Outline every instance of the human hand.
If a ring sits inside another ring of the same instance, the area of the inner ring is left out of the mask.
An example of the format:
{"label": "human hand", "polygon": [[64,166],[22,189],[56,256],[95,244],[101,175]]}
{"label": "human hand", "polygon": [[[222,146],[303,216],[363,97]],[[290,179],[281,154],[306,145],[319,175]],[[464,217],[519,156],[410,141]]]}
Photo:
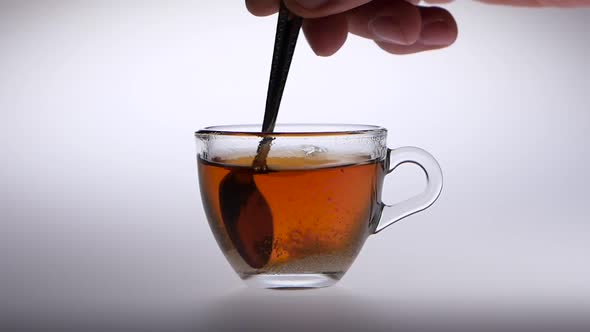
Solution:
{"label": "human hand", "polygon": [[[310,45],[316,54],[323,56],[329,56],[335,53],[342,47],[346,40],[349,32],[374,41],[385,51],[395,54],[405,54],[443,48],[449,46],[456,40],[458,32],[456,22],[450,13],[444,9],[437,7],[430,7],[418,6],[419,0],[284,0],[288,8],[296,14],[305,18],[303,24],[303,31]],[[246,5],[250,12],[258,16],[266,16],[278,12],[279,0],[246,0]],[[445,3],[451,0],[430,0],[429,3]]]}
{"label": "human hand", "polygon": [[[457,25],[452,15],[444,8],[419,6],[420,0],[284,0],[287,7],[297,15],[304,17],[303,30],[308,41],[315,53],[321,56],[331,56],[342,47],[350,33],[375,41],[379,47],[390,53],[397,54],[407,54],[443,48],[455,43],[458,33]],[[590,0],[479,0],[484,3],[505,5],[535,7],[577,7],[590,6]],[[265,16],[277,13],[280,0],[246,0],[246,6],[254,15]],[[432,4],[449,3],[453,0],[429,0],[421,2]]]}

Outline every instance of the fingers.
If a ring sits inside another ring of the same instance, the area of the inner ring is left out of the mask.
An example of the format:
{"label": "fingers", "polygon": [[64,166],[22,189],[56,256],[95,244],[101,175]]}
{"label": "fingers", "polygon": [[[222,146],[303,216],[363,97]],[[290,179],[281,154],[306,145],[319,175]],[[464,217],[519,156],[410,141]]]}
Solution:
{"label": "fingers", "polygon": [[420,7],[421,19],[421,29],[419,38],[414,44],[408,45],[402,45],[376,40],[377,45],[384,50],[393,54],[408,54],[445,48],[451,45],[456,41],[458,34],[458,27],[452,15],[447,11],[441,8],[433,7]]}
{"label": "fingers", "polygon": [[[285,0],[285,3],[293,13],[305,18],[317,18],[329,16],[342,13],[367,3],[372,0]],[[257,16],[267,16],[276,13],[279,7],[279,0],[246,0],[246,6],[251,13]]]}
{"label": "fingers", "polygon": [[316,54],[320,56],[330,56],[337,52],[342,47],[346,40],[348,35],[348,22],[345,14],[338,14],[326,17],[313,19],[305,19],[303,25],[303,30],[309,44]]}
{"label": "fingers", "polygon": [[434,7],[416,7],[405,1],[376,0],[371,3],[353,10],[348,14],[349,28],[350,32],[366,38],[375,40],[378,46],[390,53],[397,54],[408,54],[447,47],[455,42],[458,34],[457,24],[451,14],[442,8]]}
{"label": "fingers", "polygon": [[363,5],[368,3],[372,0],[285,0],[285,3],[293,13],[305,18],[313,18],[324,17],[342,13]]}
{"label": "fingers", "polygon": [[[316,54],[322,56],[330,56],[339,50],[345,42],[349,32],[375,41],[378,46],[390,53],[397,54],[407,54],[442,48],[450,45],[455,42],[458,32],[456,23],[451,14],[442,8],[434,7],[422,7],[414,5],[418,0],[284,0],[290,9],[296,13],[305,17],[303,29],[308,42]],[[279,5],[279,0],[246,0],[246,6],[254,15],[263,16],[270,15],[277,12]],[[451,0],[428,0],[429,4],[447,2]]]}
{"label": "fingers", "polygon": [[[328,56],[332,55],[338,51],[346,41],[348,34],[348,25],[346,15],[342,14],[334,14],[332,15],[314,18],[308,18],[304,20],[302,29],[309,44],[315,53],[320,56]],[[246,6],[251,13],[257,16],[266,16],[271,15],[277,12],[279,8],[279,0],[246,0]],[[321,9],[322,12],[326,12],[326,10],[347,10],[341,8],[349,8],[349,6],[339,6]],[[348,3],[346,0],[342,2]],[[334,3],[337,1],[330,1]]]}
{"label": "fingers", "polygon": [[[296,14],[305,18],[315,18],[328,16],[345,12],[369,3],[372,0],[285,0],[285,4]],[[271,15],[277,12],[279,7],[279,0],[246,0],[246,6],[251,13],[257,16],[266,16]],[[452,2],[454,0],[426,0],[425,2],[432,4],[439,4]],[[415,5],[419,4],[421,0],[404,0]],[[543,2],[543,0],[520,0],[522,2]],[[574,1],[570,0],[569,2],[583,2],[585,0],[579,1]],[[503,1],[499,0],[498,2],[512,2],[507,0]],[[549,3],[552,0],[544,0]],[[519,0],[514,0],[513,2],[519,2]],[[493,0],[489,2],[495,2]]]}
{"label": "fingers", "polygon": [[266,16],[271,15],[279,11],[279,0],[246,0],[245,3],[247,8],[253,15],[258,16]]}
{"label": "fingers", "polygon": [[410,45],[415,43],[419,39],[421,28],[421,16],[419,8],[405,1],[393,0],[377,0],[349,12],[348,16],[349,28],[350,32],[369,39],[382,42],[403,45]]}

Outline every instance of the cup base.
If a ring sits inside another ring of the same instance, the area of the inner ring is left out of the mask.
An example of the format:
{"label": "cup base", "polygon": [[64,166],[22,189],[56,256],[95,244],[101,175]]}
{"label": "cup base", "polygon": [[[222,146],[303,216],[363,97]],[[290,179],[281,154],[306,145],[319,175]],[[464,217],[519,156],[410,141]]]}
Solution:
{"label": "cup base", "polygon": [[330,273],[316,273],[294,274],[259,274],[243,275],[242,278],[246,285],[253,288],[276,289],[295,289],[320,288],[332,286],[340,280],[344,273],[340,272],[332,272]]}

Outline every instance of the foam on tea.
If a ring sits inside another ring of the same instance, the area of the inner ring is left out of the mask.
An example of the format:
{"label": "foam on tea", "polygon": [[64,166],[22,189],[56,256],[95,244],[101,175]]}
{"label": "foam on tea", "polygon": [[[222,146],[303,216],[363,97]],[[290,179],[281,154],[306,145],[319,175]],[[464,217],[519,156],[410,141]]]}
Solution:
{"label": "foam on tea", "polygon": [[[263,274],[313,273],[318,272],[330,274],[338,280],[352,263],[369,233],[374,230],[375,222],[379,219],[381,208],[379,200],[384,172],[384,160],[367,161],[367,156],[359,155],[338,156],[324,151],[312,151],[308,149],[298,149],[294,151],[274,151],[267,159],[268,171],[262,173],[256,172],[251,168],[253,156],[222,158],[218,157],[211,161],[199,159],[199,172],[205,209],[214,234],[224,253],[241,276],[246,278],[250,275]],[[273,237],[269,262],[261,268],[255,269],[246,263],[228,234],[232,232],[222,219],[219,184],[228,173],[235,170],[251,171],[257,187],[266,199],[272,214],[274,236]]]}
{"label": "foam on tea", "polygon": [[[287,151],[282,151],[278,149],[273,149],[271,153],[267,158],[266,162],[269,170],[299,170],[351,165],[368,162],[366,161],[371,159],[365,155],[340,155],[334,154],[313,146],[305,146],[300,149]],[[221,164],[225,166],[234,167],[251,167],[255,156],[234,156],[228,157],[222,156],[213,158],[213,162]]]}

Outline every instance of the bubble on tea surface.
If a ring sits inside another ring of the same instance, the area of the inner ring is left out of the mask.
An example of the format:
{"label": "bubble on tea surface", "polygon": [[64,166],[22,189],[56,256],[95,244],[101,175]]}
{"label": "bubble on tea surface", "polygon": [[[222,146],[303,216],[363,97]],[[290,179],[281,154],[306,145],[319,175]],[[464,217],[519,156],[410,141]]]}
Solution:
{"label": "bubble on tea surface", "polygon": [[301,146],[301,151],[303,151],[305,157],[315,157],[319,155],[320,154],[324,154],[328,152],[328,149],[326,148],[321,147],[312,145],[303,145],[305,146]]}

